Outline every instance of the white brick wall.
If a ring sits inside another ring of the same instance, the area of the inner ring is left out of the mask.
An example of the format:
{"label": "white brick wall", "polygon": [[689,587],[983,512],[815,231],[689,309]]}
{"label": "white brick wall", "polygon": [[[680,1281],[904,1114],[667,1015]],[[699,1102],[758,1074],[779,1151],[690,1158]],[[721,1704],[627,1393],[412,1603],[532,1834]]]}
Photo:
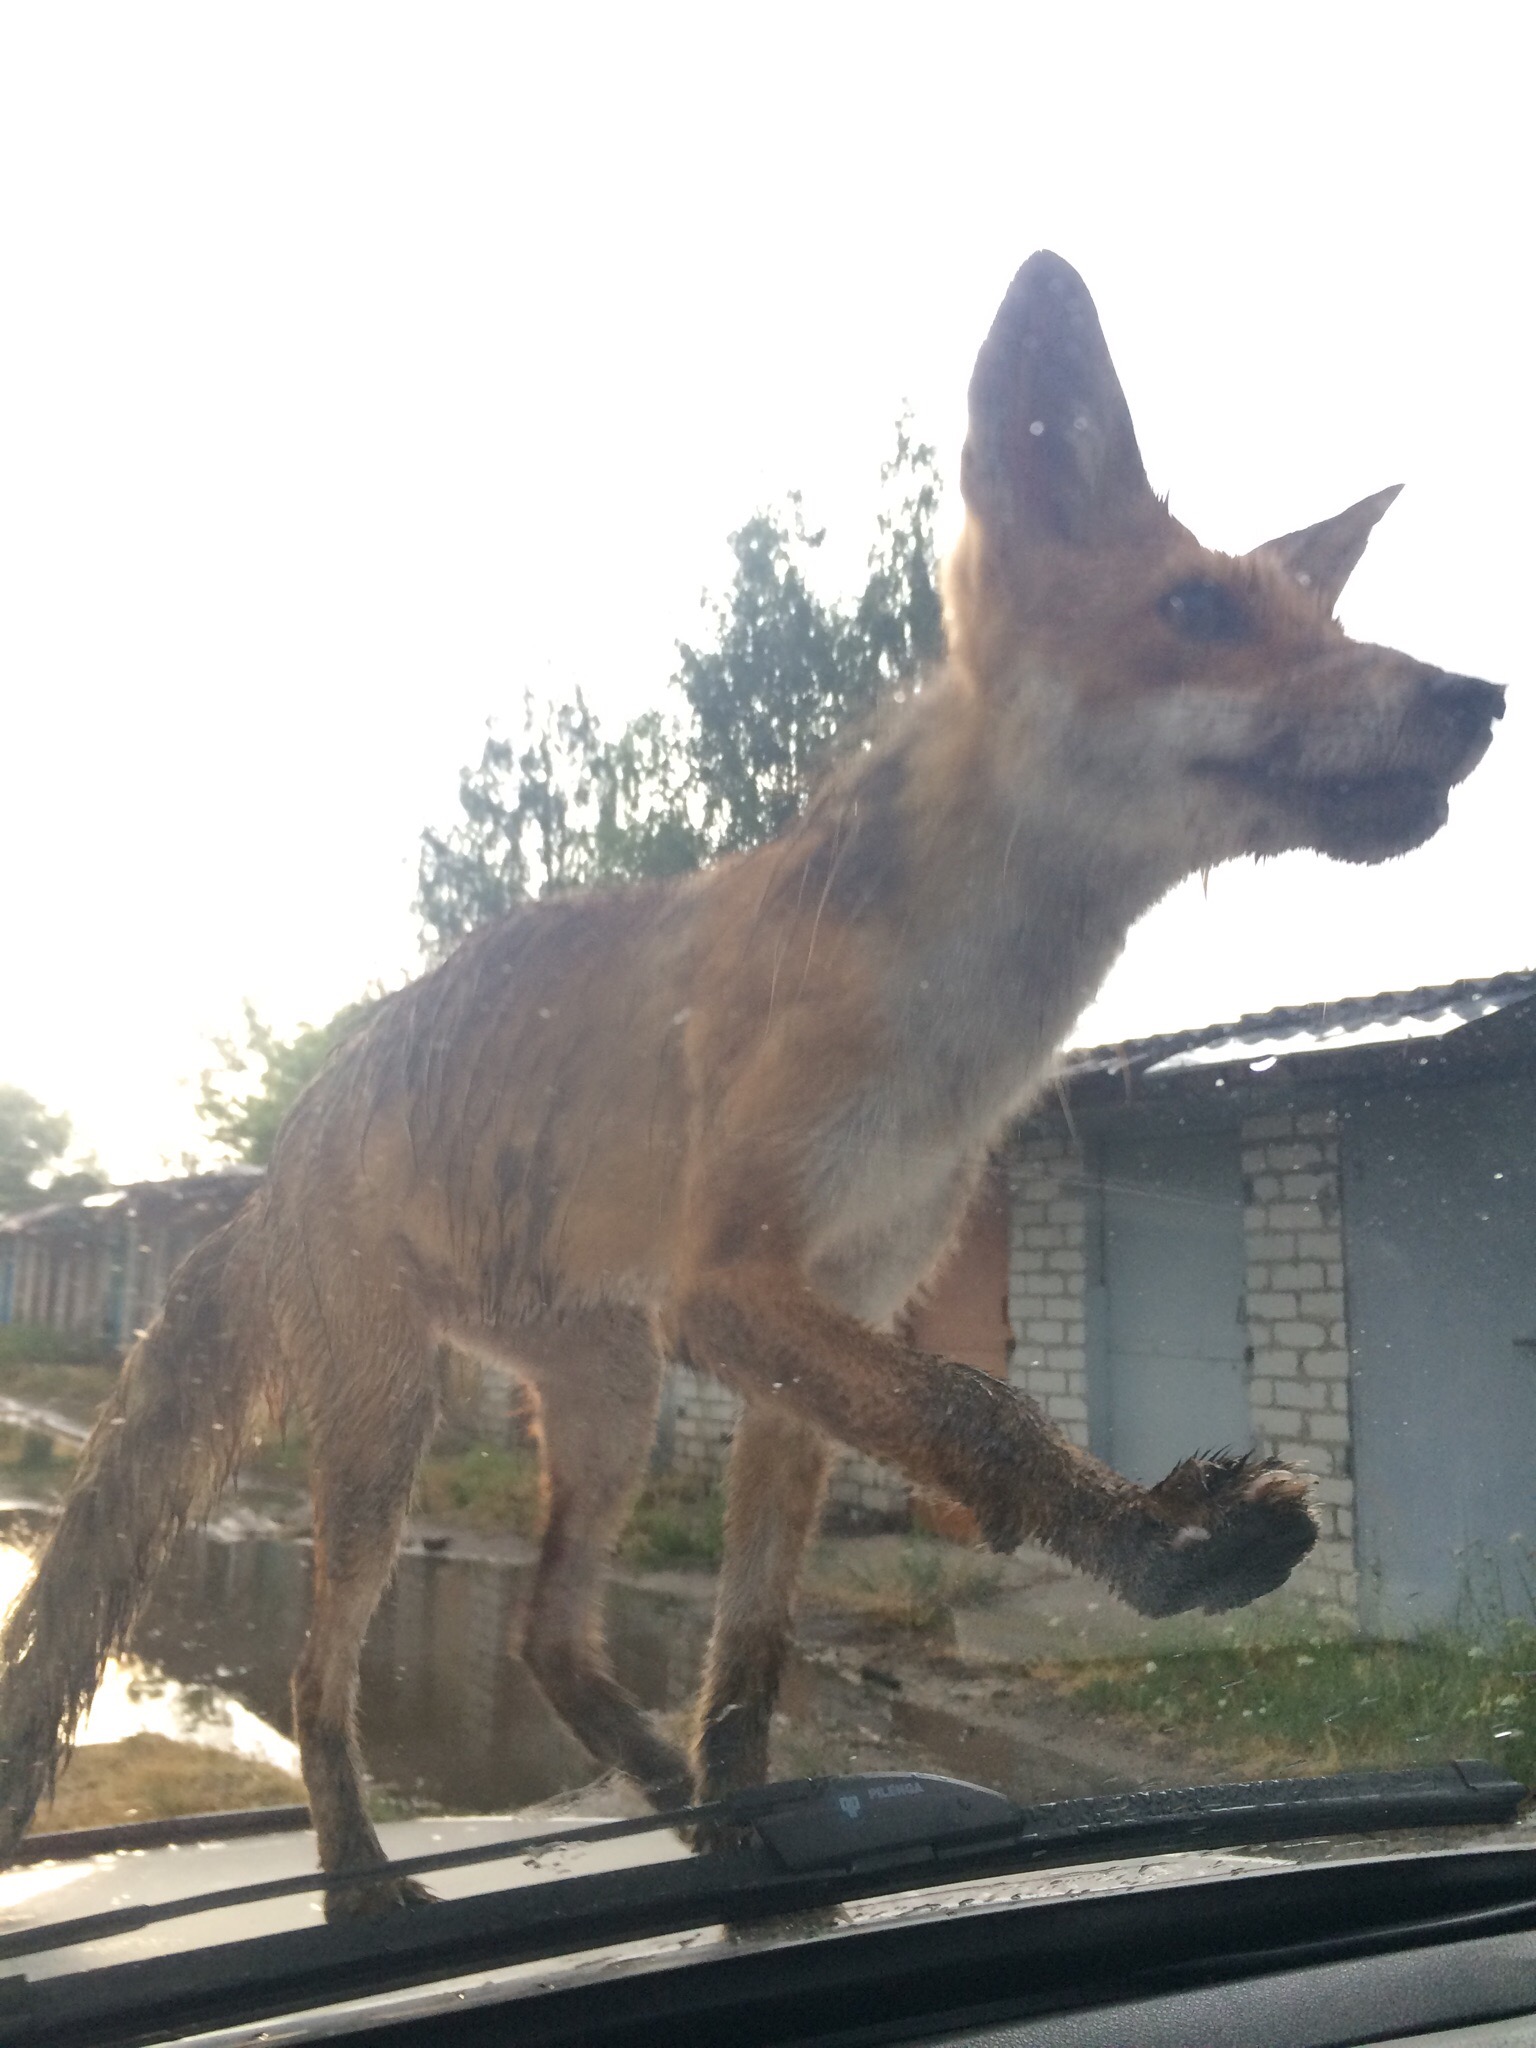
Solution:
{"label": "white brick wall", "polygon": [[729,1448],[741,1404],[738,1397],[718,1381],[682,1366],[672,1367],[672,1453],[669,1468],[678,1474],[713,1480],[722,1479],[728,1458]]}
{"label": "white brick wall", "polygon": [[1009,1315],[1015,1346],[1009,1365],[1010,1383],[1034,1397],[1073,1440],[1086,1447],[1088,1440],[1087,1374],[1084,1317],[1086,1207],[1084,1174],[1079,1154],[1065,1139],[1026,1137],[1010,1153]]}
{"label": "white brick wall", "polygon": [[[1338,1141],[1333,1111],[1280,1112],[1248,1119],[1241,1129],[1246,1260],[1244,1307],[1251,1358],[1250,1399],[1254,1439],[1261,1452],[1286,1457],[1316,1475],[1315,1503],[1321,1526],[1319,1543],[1292,1583],[1326,1610],[1352,1620],[1357,1612],[1347,1328],[1339,1199]],[[1011,1151],[1010,1317],[1015,1343],[1009,1380],[1039,1401],[1075,1442],[1089,1443],[1085,1315],[1087,1184],[1080,1152],[1067,1138],[1029,1136]]]}
{"label": "white brick wall", "polygon": [[[730,1445],[741,1406],[739,1398],[718,1381],[680,1366],[674,1368],[670,1393],[672,1448],[669,1470],[718,1482],[725,1477]],[[829,1482],[828,1499],[831,1508],[880,1521],[904,1521],[910,1510],[910,1489],[904,1477],[866,1456],[845,1450],[840,1453]]]}
{"label": "white brick wall", "polygon": [[905,1523],[911,1514],[911,1488],[906,1479],[899,1473],[869,1457],[849,1451],[843,1451],[834,1465],[828,1489],[829,1506],[884,1523]]}
{"label": "white brick wall", "polygon": [[1291,1583],[1352,1620],[1357,1613],[1358,1587],[1355,1568],[1348,1337],[1340,1208],[1337,1121],[1334,1111],[1279,1111],[1249,1118],[1242,1124],[1242,1164],[1245,1181],[1246,1317],[1251,1364],[1250,1395],[1254,1436],[1260,1450],[1295,1462],[1317,1475],[1315,1503],[1322,1529],[1317,1547]]}

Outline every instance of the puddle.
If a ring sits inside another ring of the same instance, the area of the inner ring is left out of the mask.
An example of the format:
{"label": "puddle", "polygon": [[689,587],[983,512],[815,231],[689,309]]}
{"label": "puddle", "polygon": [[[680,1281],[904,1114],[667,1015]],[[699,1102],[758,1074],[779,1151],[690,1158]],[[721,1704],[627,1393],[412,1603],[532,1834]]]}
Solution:
{"label": "puddle", "polygon": [[[449,1811],[507,1811],[577,1788],[594,1778],[594,1763],[554,1714],[520,1659],[510,1652],[531,1577],[527,1566],[406,1553],[371,1625],[362,1660],[360,1724],[363,1745],[376,1786]],[[149,1730],[297,1768],[289,1732],[288,1683],[306,1628],[311,1553],[306,1545],[261,1538],[231,1541],[198,1533],[185,1538],[162,1575],[134,1638],[134,1655],[113,1661],[78,1739],[98,1743]],[[683,1603],[620,1585],[609,1596],[609,1646],[617,1677],[644,1707],[664,1713],[686,1707],[696,1681],[706,1632],[702,1614]],[[0,1513],[0,1607],[9,1607],[30,1570],[26,1539],[40,1527],[37,1516]]]}
{"label": "puddle", "polygon": [[[459,1814],[513,1811],[588,1785],[598,1768],[554,1713],[511,1644],[517,1640],[533,1570],[524,1561],[406,1551],[368,1632],[361,1665],[360,1733],[375,1786],[409,1803]],[[287,1693],[306,1627],[312,1554],[306,1543],[276,1538],[232,1518],[184,1539],[158,1582],[128,1657],[112,1663],[80,1739],[100,1743],[148,1729],[296,1768]],[[1142,1779],[1118,1756],[1101,1755],[1069,1716],[1026,1713],[1008,1726],[957,1701],[915,1697],[897,1678],[869,1684],[859,1666],[803,1648],[789,1661],[775,1725],[775,1762],[781,1775],[923,1768],[990,1785],[1028,1801],[1125,1788]],[[615,1676],[645,1709],[674,1719],[669,1733],[681,1743],[702,1660],[709,1620],[702,1602],[619,1583],[609,1588],[608,1643]],[[0,1515],[0,1603],[9,1604],[29,1571],[26,1546],[45,1526],[37,1512]]]}
{"label": "puddle", "polygon": [[0,1395],[0,1421],[39,1432],[71,1444],[84,1444],[90,1433],[89,1425],[48,1407]]}
{"label": "puddle", "polygon": [[[950,1712],[921,1702],[899,1699],[891,1703],[891,1731],[908,1745],[918,1747],[936,1759],[949,1774],[976,1783],[1007,1788],[1018,1797],[1032,1762],[1025,1743],[1005,1729],[968,1724]],[[1049,1791],[1039,1796],[1057,1796],[1057,1774],[1051,1775]]]}
{"label": "puddle", "polygon": [[[298,1752],[291,1740],[218,1683],[188,1683],[172,1678],[156,1664],[136,1655],[111,1660],[76,1738],[79,1745],[113,1742],[138,1733],[153,1733],[268,1762],[294,1773],[298,1768]],[[7,1612],[32,1568],[27,1551],[12,1542],[0,1542],[0,1613]],[[23,1504],[0,1503],[0,1523],[16,1521],[6,1510],[18,1504],[28,1523],[35,1521]]]}

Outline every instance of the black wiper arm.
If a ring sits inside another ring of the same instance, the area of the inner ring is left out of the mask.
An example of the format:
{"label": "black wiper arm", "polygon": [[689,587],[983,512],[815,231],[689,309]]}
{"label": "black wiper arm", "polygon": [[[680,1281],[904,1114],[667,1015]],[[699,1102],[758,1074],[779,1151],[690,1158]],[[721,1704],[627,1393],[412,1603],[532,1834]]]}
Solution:
{"label": "black wiper arm", "polygon": [[[888,1774],[782,1783],[706,1807],[398,1860],[388,1874],[417,1875],[722,1817],[754,1831],[758,1843],[695,1858],[523,1884],[364,1922],[346,1920],[44,1980],[34,1988],[17,1976],[0,1979],[0,2011],[10,2040],[45,2039],[55,2046],[134,2038],[155,2026],[227,2025],[405,1987],[470,1970],[505,1966],[709,1924],[823,1907],[909,1882],[944,1882],[1122,1857],[1421,1827],[1495,1825],[1513,1820],[1527,1788],[1490,1765],[1474,1762],[1424,1769],[1096,1796],[1023,1809],[985,1788],[918,1774]],[[98,1940],[165,1920],[335,1885],[341,1873],[279,1880],[63,1922],[0,1939],[0,1959]]]}
{"label": "black wiper arm", "polygon": [[[1202,1847],[1242,1847],[1315,1836],[1441,1826],[1498,1824],[1512,1819],[1528,1788],[1492,1765],[1470,1761],[1426,1768],[1087,1796],[1023,1808],[988,1788],[925,1773],[892,1773],[782,1781],[705,1805],[470,1845],[349,1872],[312,1872],[84,1916],[0,1936],[0,1961],[143,1930],[158,1922],[386,1877],[428,1877],[438,1872],[706,1824],[751,1827],[773,1856],[750,1871],[770,1880],[786,1873],[885,1871],[904,1863],[943,1862],[976,1848],[1006,1854],[1033,1867]],[[737,1858],[712,1857],[692,1867],[708,1874],[708,1890],[734,1890],[748,1874]]]}

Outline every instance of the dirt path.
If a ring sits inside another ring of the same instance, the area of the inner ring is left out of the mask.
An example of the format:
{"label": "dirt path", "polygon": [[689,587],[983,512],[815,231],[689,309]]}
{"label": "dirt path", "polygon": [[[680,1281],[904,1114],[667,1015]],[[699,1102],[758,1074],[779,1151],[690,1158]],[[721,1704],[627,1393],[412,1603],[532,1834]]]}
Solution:
{"label": "dirt path", "polygon": [[922,1768],[981,1782],[1026,1803],[1153,1785],[1190,1783],[1204,1774],[1199,1759],[1168,1738],[1131,1730],[1104,1717],[1089,1716],[1024,1671],[972,1665],[933,1642],[865,1634],[833,1617],[807,1616],[776,1722],[776,1768],[782,1774]]}

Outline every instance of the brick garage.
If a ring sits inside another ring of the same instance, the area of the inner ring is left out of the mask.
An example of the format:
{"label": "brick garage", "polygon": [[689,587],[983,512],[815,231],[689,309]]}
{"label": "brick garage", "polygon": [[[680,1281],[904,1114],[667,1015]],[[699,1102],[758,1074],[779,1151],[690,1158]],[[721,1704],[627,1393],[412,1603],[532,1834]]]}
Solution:
{"label": "brick garage", "polygon": [[1015,1346],[1009,1375],[1012,1383],[1032,1396],[1073,1440],[1085,1446],[1090,1442],[1085,1315],[1087,1200],[1079,1148],[1068,1138],[1024,1133],[1016,1136],[1006,1155],[1010,1186],[1009,1310]]}
{"label": "brick garage", "polygon": [[190,1249],[238,1208],[261,1178],[259,1169],[238,1166],[178,1179],[133,1183],[73,1202],[51,1204],[0,1219],[0,1324],[53,1328],[79,1338],[124,1347],[146,1326],[163,1302],[170,1274]]}
{"label": "brick garage", "polygon": [[1265,1112],[1241,1122],[1245,1249],[1244,1305],[1251,1373],[1248,1387],[1254,1446],[1304,1466],[1316,1475],[1315,1503],[1322,1533],[1306,1569],[1307,1581],[1335,1608],[1353,1617],[1358,1607],[1354,1553],[1349,1362],[1339,1176],[1339,1113],[1328,1109]]}
{"label": "brick garage", "polygon": [[1009,1143],[1012,1376],[1078,1441],[1138,1478],[1153,1479],[1181,1454],[1226,1445],[1290,1459],[1314,1473],[1321,1540],[1291,1584],[1325,1615],[1381,1632],[1489,1624],[1490,1617],[1528,1611],[1536,1556],[1536,1508],[1527,1483],[1536,1448],[1536,973],[1272,1012],[1228,1025],[1080,1053],[1066,1063],[1062,1087]]}

